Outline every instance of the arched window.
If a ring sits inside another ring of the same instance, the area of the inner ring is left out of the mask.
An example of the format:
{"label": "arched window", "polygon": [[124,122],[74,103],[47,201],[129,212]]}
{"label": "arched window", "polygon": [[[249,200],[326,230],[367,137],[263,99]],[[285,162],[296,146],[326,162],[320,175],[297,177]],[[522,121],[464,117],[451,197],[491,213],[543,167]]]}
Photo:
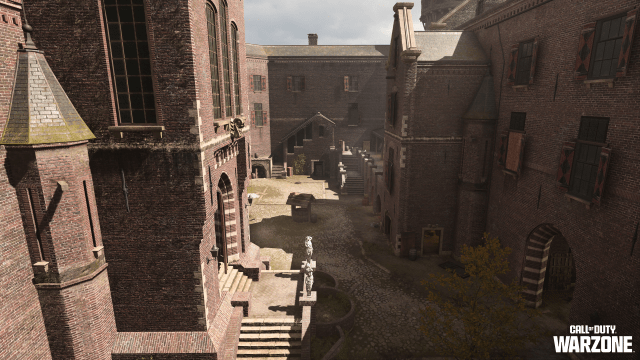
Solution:
{"label": "arched window", "polygon": [[208,35],[210,62],[211,81],[213,105],[213,115],[214,119],[219,119],[222,117],[221,112],[220,86],[219,77],[217,43],[216,20],[216,12],[213,6],[209,3],[207,3],[206,10],[207,25]]}
{"label": "arched window", "polygon": [[229,46],[228,42],[227,19],[227,6],[225,2],[221,1],[220,13],[221,25],[222,50],[223,70],[223,77],[224,85],[223,89],[225,106],[225,116],[228,117],[232,116],[231,95],[230,79],[231,65],[229,59]]}
{"label": "arched window", "polygon": [[109,48],[115,86],[116,102],[118,110],[119,124],[144,123],[157,123],[156,116],[154,92],[147,32],[145,10],[142,2],[127,0],[121,0],[116,4],[116,0],[104,0],[104,10]]}
{"label": "arched window", "polygon": [[235,112],[236,116],[240,115],[241,111],[240,93],[239,70],[239,57],[238,50],[239,46],[238,41],[238,30],[236,25],[232,23],[231,26],[232,36],[233,58],[233,66],[234,88]]}

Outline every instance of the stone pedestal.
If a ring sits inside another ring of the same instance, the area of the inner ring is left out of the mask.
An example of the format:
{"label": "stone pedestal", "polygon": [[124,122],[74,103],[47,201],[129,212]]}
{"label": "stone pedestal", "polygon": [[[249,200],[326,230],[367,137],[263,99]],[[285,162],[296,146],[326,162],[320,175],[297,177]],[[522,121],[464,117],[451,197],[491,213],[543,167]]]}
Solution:
{"label": "stone pedestal", "polygon": [[[312,259],[310,264],[313,271],[317,270],[316,269],[316,261]],[[305,272],[305,268],[307,261],[305,260],[302,261],[301,270],[303,274]]]}
{"label": "stone pedestal", "polygon": [[315,334],[315,326],[316,322],[315,305],[317,301],[317,291],[312,291],[310,296],[306,296],[306,291],[300,292],[299,302],[302,307],[302,331],[301,338],[302,342],[301,347],[301,359],[306,360],[310,359],[311,351],[311,339]]}

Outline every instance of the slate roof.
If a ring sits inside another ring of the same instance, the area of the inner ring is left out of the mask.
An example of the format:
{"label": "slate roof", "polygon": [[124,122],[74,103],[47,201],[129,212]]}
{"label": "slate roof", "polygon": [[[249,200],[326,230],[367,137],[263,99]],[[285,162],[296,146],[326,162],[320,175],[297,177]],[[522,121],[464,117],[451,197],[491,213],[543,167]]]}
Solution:
{"label": "slate roof", "polygon": [[[387,59],[389,52],[389,45],[251,45],[247,44],[247,55],[277,57],[379,57]],[[262,55],[263,51],[266,55]]]}
{"label": "slate roof", "polygon": [[36,50],[34,46],[18,52],[17,68],[10,112],[0,143],[4,145],[28,145],[71,142],[96,138],[79,115],[54,75],[47,62],[42,52]]}
{"label": "slate roof", "polygon": [[385,129],[384,128],[381,128],[373,130],[370,132],[380,138],[384,138],[385,133]]}
{"label": "slate roof", "polygon": [[267,55],[261,45],[249,44],[247,42],[246,47],[246,56],[263,57],[267,57]]}
{"label": "slate roof", "polygon": [[416,47],[422,51],[417,62],[445,62],[488,64],[489,60],[473,32],[444,30],[446,31],[431,30],[433,31],[415,31]]}
{"label": "slate roof", "polygon": [[315,201],[315,197],[313,195],[309,194],[298,194],[294,192],[292,194],[291,192],[286,203],[287,205],[291,205],[300,206],[303,208],[308,208],[311,202]]}
{"label": "slate roof", "polygon": [[485,119],[498,119],[498,113],[495,101],[495,96],[493,82],[493,77],[490,75],[486,75],[483,79],[482,83],[472,103],[467,111],[463,116],[463,118],[484,120]]}
{"label": "slate roof", "polygon": [[291,136],[292,136],[305,127],[310,123],[317,119],[321,119],[327,121],[335,126],[335,122],[318,112],[318,113],[314,115],[308,119],[303,122],[291,131],[285,136],[281,139],[279,143],[281,143],[285,141]]}

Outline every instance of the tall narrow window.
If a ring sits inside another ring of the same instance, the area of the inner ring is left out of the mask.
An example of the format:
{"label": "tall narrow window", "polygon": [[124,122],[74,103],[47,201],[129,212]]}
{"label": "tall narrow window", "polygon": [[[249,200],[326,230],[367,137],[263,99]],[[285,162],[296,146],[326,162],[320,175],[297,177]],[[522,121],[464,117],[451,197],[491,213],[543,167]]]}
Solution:
{"label": "tall narrow window", "polygon": [[206,10],[207,24],[208,36],[211,82],[213,105],[213,119],[219,119],[222,117],[221,112],[220,85],[218,63],[217,41],[216,18],[216,12],[214,8],[211,4],[207,3]]}
{"label": "tall narrow window", "polygon": [[260,75],[253,75],[253,91],[257,92],[265,90],[262,87],[262,76]]}
{"label": "tall narrow window", "polygon": [[220,9],[222,47],[223,73],[223,78],[224,84],[223,88],[225,107],[225,117],[229,117],[232,116],[231,96],[230,79],[230,72],[229,51],[228,37],[227,26],[227,9],[226,4],[223,0]]}
{"label": "tall narrow window", "polygon": [[32,220],[34,224],[34,228],[38,247],[39,254],[42,261],[45,261],[44,252],[38,224],[38,220],[36,216],[34,200],[33,199],[32,189],[28,188],[27,193],[30,209]]}
{"label": "tall narrow window", "polygon": [[256,126],[263,126],[263,116],[262,103],[254,103],[255,121]]}
{"label": "tall narrow window", "polygon": [[593,65],[589,70],[591,71],[590,78],[596,79],[603,78],[611,78],[615,77],[621,49],[625,27],[626,14],[605,20],[599,21],[596,27],[596,33],[593,46],[595,58],[592,55]]}
{"label": "tall narrow window", "polygon": [[517,68],[516,83],[518,85],[522,85],[530,83],[531,66],[533,54],[534,40],[522,43],[519,44]]}
{"label": "tall narrow window", "polygon": [[571,182],[568,193],[590,201],[593,195],[601,154],[601,149],[605,144],[608,127],[609,118],[587,117],[582,117],[576,146],[573,167],[571,175]]}
{"label": "tall narrow window", "polygon": [[97,246],[96,241],[93,222],[92,220],[92,216],[89,198],[89,194],[88,192],[86,179],[84,182],[83,180],[83,185],[87,210],[89,223],[91,232],[93,246],[95,247]]}
{"label": "tall narrow window", "polygon": [[104,6],[112,68],[115,81],[116,99],[120,124],[141,123],[156,123],[155,102],[146,24],[145,10],[142,1],[118,0],[116,6],[116,0],[104,0]]}
{"label": "tall narrow window", "polygon": [[239,64],[238,43],[238,30],[235,24],[232,24],[232,36],[233,58],[233,66],[234,88],[235,112],[236,116],[240,115],[241,111],[240,94],[239,71],[238,62]]}

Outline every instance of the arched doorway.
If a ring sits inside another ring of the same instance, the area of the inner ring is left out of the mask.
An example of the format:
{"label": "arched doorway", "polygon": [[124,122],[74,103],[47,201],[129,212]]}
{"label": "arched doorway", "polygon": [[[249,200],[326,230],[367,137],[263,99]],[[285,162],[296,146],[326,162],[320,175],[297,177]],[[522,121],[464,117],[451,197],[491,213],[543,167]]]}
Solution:
{"label": "arched doorway", "polygon": [[533,229],[527,239],[521,275],[521,283],[526,286],[523,295],[529,305],[536,308],[541,307],[552,309],[560,318],[564,318],[568,322],[569,311],[576,280],[576,269],[571,248],[561,232],[553,224],[542,224]]}
{"label": "arched doorway", "polygon": [[255,174],[255,178],[265,178],[267,177],[267,173],[265,169],[262,165],[252,165],[252,174]]}
{"label": "arched doorway", "polygon": [[374,209],[374,214],[379,214],[381,211],[381,202],[380,197],[381,196],[377,195],[374,201],[374,206],[373,211]]}
{"label": "arched doorway", "polygon": [[230,235],[235,233],[235,222],[231,221],[235,219],[234,197],[232,185],[227,175],[223,173],[218,183],[218,189],[216,193],[217,207],[214,217],[215,221],[215,225],[216,245],[219,249],[219,255],[218,262],[224,264],[225,274],[228,269],[229,257],[235,254],[230,252],[230,248],[236,243],[236,235]]}

